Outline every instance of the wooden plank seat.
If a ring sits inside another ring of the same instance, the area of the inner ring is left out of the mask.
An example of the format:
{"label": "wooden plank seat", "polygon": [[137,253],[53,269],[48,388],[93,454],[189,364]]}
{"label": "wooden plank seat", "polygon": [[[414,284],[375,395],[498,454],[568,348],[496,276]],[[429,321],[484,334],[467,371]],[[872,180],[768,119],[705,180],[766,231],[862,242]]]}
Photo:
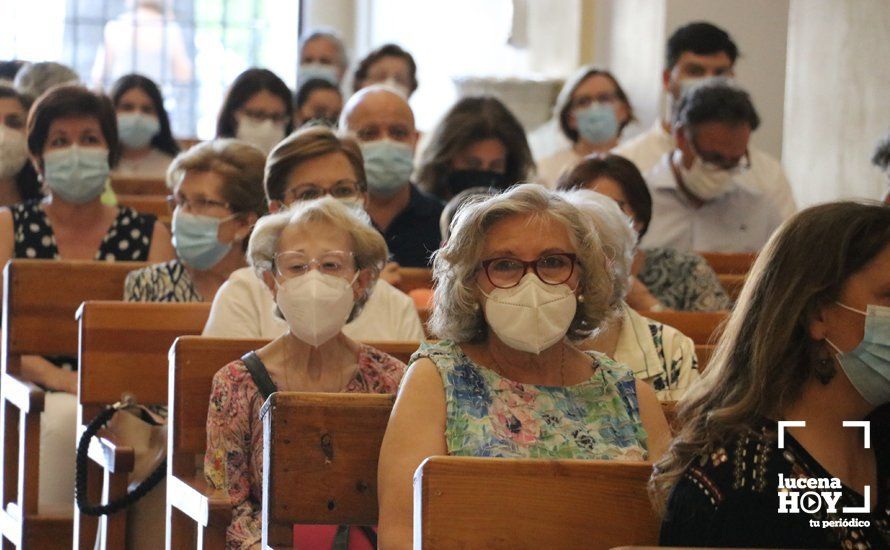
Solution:
{"label": "wooden plank seat", "polygon": [[169,227],[172,220],[172,212],[165,196],[143,195],[117,195],[118,205],[129,207],[140,213],[153,215],[164,224]]}
{"label": "wooden plank seat", "polygon": [[111,186],[116,195],[144,195],[164,197],[171,193],[167,186],[166,181],[162,178],[153,178],[127,177],[112,175],[111,180]]}
{"label": "wooden plank seat", "polygon": [[400,267],[399,270],[400,281],[397,287],[406,294],[415,289],[427,289],[432,288],[433,284],[431,268],[416,268]]}
{"label": "wooden plank seat", "polygon": [[708,263],[717,274],[732,274],[743,275],[748,273],[757,257],[757,253],[730,253],[708,252],[698,252]]}
{"label": "wooden plank seat", "polygon": [[394,400],[394,395],[368,394],[338,394],[279,392],[270,397],[264,408],[263,521],[263,548],[290,548],[293,543],[293,524],[357,525],[372,526],[377,524],[377,466],[379,452]]}
{"label": "wooden plank seat", "polygon": [[734,302],[737,300],[741,292],[747,278],[747,274],[718,274],[718,279],[729,297]]}
{"label": "wooden plank seat", "polygon": [[[106,406],[116,402],[127,392],[141,405],[167,405],[168,391],[168,352],[175,339],[180,336],[200,334],[208,316],[210,305],[206,303],[132,303],[113,301],[89,301],[83,303],[77,314],[79,325],[79,367],[78,424],[81,430]],[[87,490],[91,502],[105,504],[127,493],[128,475],[132,472],[134,452],[131,447],[122,446],[111,437],[96,436],[91,444],[89,455],[92,461]],[[121,548],[126,547],[127,513],[122,511],[110,516],[102,516],[99,521],[99,538],[102,548]],[[75,517],[75,544],[82,548],[94,548],[96,533],[96,518],[77,513]]]}
{"label": "wooden plank seat", "polygon": [[426,550],[461,548],[512,549],[532,548],[597,549],[626,544],[657,544],[660,523],[649,501],[646,485],[652,470],[652,463],[584,460],[542,460],[437,456],[429,458],[420,465],[414,476],[414,548]]}
{"label": "wooden plank seat", "polygon": [[34,548],[71,548],[73,519],[71,515],[38,510],[40,439],[40,416],[44,408],[44,390],[22,377],[21,362],[24,355],[78,355],[78,336],[75,312],[84,300],[114,300],[122,297],[125,275],[148,264],[135,262],[117,262],[22,260],[17,259],[9,262],[4,269],[2,345],[2,370],[0,420],[3,443],[0,456],[3,472],[0,482],[0,534],[11,546]]}

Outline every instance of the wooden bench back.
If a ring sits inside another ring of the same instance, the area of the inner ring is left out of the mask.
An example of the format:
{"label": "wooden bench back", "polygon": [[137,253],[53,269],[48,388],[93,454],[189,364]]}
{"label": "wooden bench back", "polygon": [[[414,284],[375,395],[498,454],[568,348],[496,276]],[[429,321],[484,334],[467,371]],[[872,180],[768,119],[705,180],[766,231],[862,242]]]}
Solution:
{"label": "wooden bench back", "polygon": [[111,186],[116,195],[151,195],[163,197],[171,193],[163,178],[148,178],[130,177],[112,176],[111,181]]}
{"label": "wooden bench back", "polygon": [[585,549],[610,548],[621,545],[655,545],[658,540],[659,522],[647,496],[646,485],[652,470],[651,463],[584,460],[542,460],[454,457],[431,457],[421,464],[414,476],[414,547],[425,550],[445,548],[581,548]]}
{"label": "wooden bench back", "polygon": [[336,394],[280,392],[272,395],[264,408],[264,442],[263,519],[268,545],[291,544],[293,524],[335,524],[375,525],[377,521],[377,468],[379,452],[395,396],[376,394]]}
{"label": "wooden bench back", "polygon": [[649,318],[675,328],[693,340],[696,345],[713,345],[719,336],[722,324],[728,315],[728,311],[710,312],[664,311],[660,312],[648,311],[643,314]]}
{"label": "wooden bench back", "polygon": [[698,253],[703,257],[717,274],[733,274],[744,275],[748,272],[756,259],[757,253],[729,253],[707,252]]}
{"label": "wooden bench back", "polygon": [[738,298],[746,281],[747,274],[718,274],[718,280],[731,300],[735,302]]}
{"label": "wooden bench back", "polygon": [[420,342],[412,341],[368,341],[367,344],[379,350],[392,356],[407,365],[412,354],[417,351],[420,346]]}
{"label": "wooden bench back", "polygon": [[403,292],[407,293],[414,289],[423,288],[432,288],[433,284],[431,269],[427,268],[411,268],[403,267],[399,269],[400,281],[397,287]]}
{"label": "wooden bench back", "polygon": [[52,355],[76,355],[78,348],[78,330],[74,315],[82,302],[89,300],[120,300],[123,295],[125,277],[131,271],[148,265],[141,262],[55,261],[41,260],[24,260],[14,259],[7,264],[4,271],[3,332],[3,355],[5,361],[11,356],[31,354]]}
{"label": "wooden bench back", "polygon": [[146,195],[117,195],[118,205],[130,207],[140,213],[153,215],[162,223],[169,227],[172,220],[172,213],[168,203],[166,197],[162,196]]}
{"label": "wooden bench back", "polygon": [[98,301],[84,302],[78,311],[80,339],[79,400],[81,405],[106,405],[116,402],[125,391],[132,394],[140,404],[167,404],[168,392],[168,354],[173,343],[178,336],[200,334],[209,314],[210,305],[206,303],[145,303]]}

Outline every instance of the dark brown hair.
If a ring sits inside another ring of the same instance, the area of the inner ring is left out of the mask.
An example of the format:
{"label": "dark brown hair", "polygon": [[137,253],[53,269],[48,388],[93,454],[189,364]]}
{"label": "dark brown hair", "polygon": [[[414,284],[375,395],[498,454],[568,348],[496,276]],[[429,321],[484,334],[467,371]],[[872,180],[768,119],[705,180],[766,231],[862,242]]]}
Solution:
{"label": "dark brown hair", "polygon": [[573,143],[578,141],[579,135],[577,131],[569,126],[569,116],[572,110],[572,97],[579,86],[590,77],[595,76],[602,76],[611,81],[615,88],[618,99],[625,104],[628,111],[628,116],[626,120],[619,123],[618,135],[620,135],[624,128],[631,122],[635,120],[635,116],[632,106],[626,93],[612,73],[606,70],[593,67],[580,75],[576,75],[575,83],[565,98],[564,103],[558,114],[559,123],[563,132]]}
{"label": "dark brown hair", "polygon": [[417,71],[417,67],[413,56],[408,52],[399,46],[394,44],[386,44],[367,54],[360,62],[353,75],[353,91],[356,92],[364,87],[364,81],[367,79],[370,69],[376,62],[385,57],[395,57],[403,59],[408,66],[410,82],[409,87],[409,93],[413,93],[418,88]]}
{"label": "dark brown hair", "polygon": [[292,95],[290,90],[283,80],[270,70],[258,68],[250,68],[238,75],[229,88],[217,119],[216,137],[235,137],[237,126],[235,118],[235,113],[256,94],[262,91],[266,91],[279,98],[285,106],[285,113],[287,117],[285,131],[287,135],[293,130],[292,113]]}
{"label": "dark brown hair", "polygon": [[112,86],[110,94],[113,103],[116,109],[122,96],[131,89],[136,88],[140,89],[150,98],[160,125],[159,133],[151,139],[151,146],[172,156],[179,154],[180,148],[172,134],[168,113],[165,108],[161,93],[155,82],[144,76],[137,74],[128,74],[118,78]]}
{"label": "dark brown hair", "polygon": [[[22,202],[42,198],[43,194],[41,188],[36,172],[31,162],[26,161],[21,170],[12,177]],[[0,84],[0,99],[13,99],[19,102],[27,118],[28,105],[28,101],[26,97],[19,93],[14,88]]]}

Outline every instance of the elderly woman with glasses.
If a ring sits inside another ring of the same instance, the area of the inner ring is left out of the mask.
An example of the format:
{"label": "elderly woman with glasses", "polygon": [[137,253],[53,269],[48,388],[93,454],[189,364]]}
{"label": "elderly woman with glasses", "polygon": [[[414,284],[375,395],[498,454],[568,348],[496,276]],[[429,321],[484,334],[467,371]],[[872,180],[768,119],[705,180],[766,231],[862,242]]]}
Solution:
{"label": "elderly woman with glasses", "polygon": [[598,329],[609,314],[614,279],[599,239],[582,213],[559,195],[536,184],[517,186],[501,195],[468,202],[454,218],[450,239],[435,256],[433,271],[436,282],[431,328],[443,341],[423,347],[414,355],[389,423],[380,456],[379,471],[381,543],[394,547],[411,546],[412,476],[419,464],[428,456],[442,454],[503,457],[656,460],[667,447],[668,427],[653,389],[634,379],[632,371],[599,352],[583,352],[574,344]]}
{"label": "elderly woman with glasses", "polygon": [[262,464],[262,424],[258,413],[267,396],[274,391],[385,393],[396,392],[405,367],[400,361],[371,347],[354,341],[342,332],[344,325],[359,314],[373,288],[387,254],[385,241],[362,213],[326,196],[320,200],[299,202],[287,210],[260,219],[249,242],[248,261],[274,297],[276,312],[285,322],[289,330],[261,349],[223,367],[214,377],[207,421],[207,448],[205,456],[205,474],[211,486],[226,492],[232,504],[232,521],[227,532],[227,548],[252,548],[261,539]]}

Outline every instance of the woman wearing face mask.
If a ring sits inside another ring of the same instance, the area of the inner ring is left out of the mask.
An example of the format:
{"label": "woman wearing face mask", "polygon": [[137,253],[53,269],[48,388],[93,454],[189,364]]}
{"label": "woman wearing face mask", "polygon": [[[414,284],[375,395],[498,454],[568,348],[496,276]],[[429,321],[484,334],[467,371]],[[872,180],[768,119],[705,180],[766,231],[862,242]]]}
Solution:
{"label": "woman wearing face mask", "polygon": [[571,146],[541,160],[538,165],[539,180],[553,189],[560,175],[569,170],[583,158],[593,153],[605,153],[617,145],[623,129],[634,120],[633,109],[626,94],[614,76],[608,71],[588,66],[580,69],[564,84],[553,109],[563,133],[571,142]]}
{"label": "woman wearing face mask", "polygon": [[[890,209],[882,205],[839,202],[808,208],[790,219],[774,234],[755,262],[705,375],[680,404],[678,423],[682,428],[650,481],[654,500],[664,514],[660,543],[669,546],[710,546],[790,548],[885,548],[890,546],[890,439],[886,424],[890,392]],[[844,426],[844,422],[870,420],[870,428]],[[802,488],[795,483],[809,480],[820,484],[821,489]],[[796,427],[779,427],[778,421],[804,422]],[[815,491],[820,505],[815,505],[806,492]],[[823,501],[827,495],[835,506]]]}
{"label": "woman wearing face mask", "polygon": [[343,99],[339,88],[325,80],[313,79],[302,85],[298,90],[294,98],[294,126],[299,127],[307,123],[321,124],[331,128],[336,128],[343,105]]}
{"label": "woman wearing face mask", "polygon": [[41,198],[40,185],[33,167],[28,161],[28,152],[26,135],[27,103],[24,97],[10,87],[0,85],[0,205],[7,206]]}
{"label": "woman wearing face mask", "polygon": [[[631,277],[630,288],[625,299],[632,308],[639,311],[671,309],[687,311],[715,311],[729,309],[732,304],[716,274],[705,259],[697,254],[666,247],[640,248],[636,246],[630,271]],[[643,177],[632,162],[619,155],[593,155],[583,160],[558,180],[557,188],[561,190],[588,189],[613,199],[625,214],[633,219],[633,227],[641,240],[645,235],[652,217],[652,197]]]}
{"label": "woman wearing face mask", "polygon": [[[358,146],[351,138],[338,136],[327,128],[316,127],[296,131],[275,148],[269,156],[265,174],[265,190],[270,210],[275,213],[297,204],[330,195],[354,209],[362,210],[367,200],[367,186],[361,152]],[[274,315],[274,296],[249,268],[235,270],[216,296],[204,332],[204,336],[238,338],[276,338],[287,331],[287,324],[279,317]],[[425,337],[415,306],[410,298],[380,278],[374,286],[374,291],[358,315],[342,329],[352,339],[364,341],[419,341]]]}
{"label": "woman wearing face mask", "polygon": [[262,423],[259,417],[260,409],[270,391],[395,393],[405,368],[401,362],[369,346],[357,343],[341,332],[344,324],[356,316],[368,298],[387,255],[386,243],[360,212],[333,198],[326,197],[318,200],[297,203],[287,210],[261,218],[251,238],[248,252],[249,262],[273,294],[278,313],[286,321],[289,331],[266,346],[222,368],[214,377],[207,422],[207,449],[205,455],[205,474],[211,486],[227,493],[232,505],[232,522],[227,531],[227,548],[253,548],[261,539],[262,462]]}
{"label": "woman wearing face mask", "polygon": [[380,535],[382,547],[409,548],[412,534],[412,477],[419,464],[428,456],[445,454],[477,456],[643,460],[656,460],[667,447],[668,428],[652,387],[634,379],[630,370],[598,352],[581,352],[574,344],[598,328],[607,317],[614,281],[598,238],[580,211],[555,193],[531,183],[462,208],[453,222],[451,236],[434,260],[435,294],[431,328],[443,341],[421,348],[413,358],[384,437],[379,466]]}
{"label": "woman wearing face mask", "polygon": [[118,79],[112,87],[110,95],[117,114],[118,131],[121,144],[121,159],[115,170],[115,174],[123,176],[134,177],[161,178],[165,176],[168,167],[180,149],[172,135],[169,118],[159,89],[155,83],[146,77],[136,74],[129,74]]}
{"label": "woman wearing face mask", "polygon": [[534,165],[524,131],[520,123],[500,101],[493,97],[468,97],[460,100],[450,109],[432,133],[422,156],[417,174],[417,183],[420,187],[446,201],[462,191],[474,187],[505,189],[514,184],[527,180],[534,171]]}
{"label": "woman wearing face mask", "polygon": [[280,141],[293,130],[291,91],[283,81],[274,73],[266,69],[252,68],[243,72],[234,80],[227,93],[217,120],[216,137],[235,137],[257,147],[266,154]]}
{"label": "woman wearing face mask", "polygon": [[199,144],[177,156],[168,173],[173,195],[169,197],[173,211],[173,242],[177,255],[176,259],[131,272],[126,279],[124,297],[125,301],[162,302],[195,302],[210,301],[232,272],[246,265],[244,255],[247,239],[254,224],[267,211],[261,184],[266,157],[258,149],[237,140],[221,139]]}
{"label": "woman wearing face mask", "polygon": [[386,44],[367,54],[359,63],[353,76],[354,93],[373,84],[384,84],[400,91],[407,100],[418,87],[417,68],[414,58],[409,52],[394,44]]}

